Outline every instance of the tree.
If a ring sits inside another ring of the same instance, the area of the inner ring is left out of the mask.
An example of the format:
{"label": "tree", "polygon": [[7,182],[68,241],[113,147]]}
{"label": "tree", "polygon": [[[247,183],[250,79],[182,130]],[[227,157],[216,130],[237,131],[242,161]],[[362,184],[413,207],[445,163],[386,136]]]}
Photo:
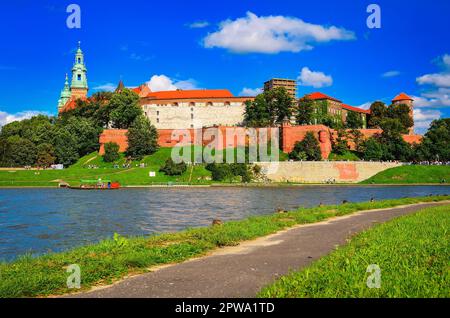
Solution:
{"label": "tree", "polygon": [[299,99],[296,110],[296,120],[297,124],[302,125],[308,125],[312,124],[313,118],[314,109],[315,105],[314,106],[314,101],[308,98],[309,97],[304,97],[300,99]]}
{"label": "tree", "polygon": [[101,132],[101,128],[97,127],[91,119],[84,118],[70,117],[64,127],[73,137],[76,141],[77,151],[80,157],[95,151],[99,148],[99,136]]}
{"label": "tree", "polygon": [[365,141],[363,142],[362,147],[363,151],[362,153],[363,157],[365,160],[369,160],[378,161],[382,159],[384,154],[382,146],[375,137],[370,137]]}
{"label": "tree", "polygon": [[54,146],[48,143],[42,143],[44,144],[39,144],[37,147],[37,154],[36,165],[40,167],[48,167],[55,163],[56,157],[55,155],[55,151]]}
{"label": "tree", "polygon": [[17,136],[12,136],[7,139],[7,143],[9,144],[9,153],[5,155],[7,157],[5,161],[9,163],[13,166],[30,166],[35,164],[37,155],[37,150],[35,145],[29,140],[16,135]]}
{"label": "tree", "polygon": [[363,126],[363,120],[360,114],[356,112],[352,111],[348,111],[346,121],[346,127],[352,129],[361,129]]}
{"label": "tree", "polygon": [[104,144],[104,150],[103,161],[106,162],[113,162],[119,159],[120,158],[119,151],[120,148],[118,144],[113,142],[109,142]]}
{"label": "tree", "polygon": [[314,136],[312,132],[308,132],[302,141],[296,142],[294,149],[289,155],[289,158],[295,160],[302,160],[319,161],[322,159],[320,147],[318,140]]}
{"label": "tree", "polygon": [[167,175],[172,176],[177,175],[181,175],[187,170],[187,166],[186,163],[182,162],[175,164],[173,160],[169,157],[166,161],[164,165],[160,168],[160,172],[163,172]]}
{"label": "tree", "polygon": [[283,122],[286,118],[289,119],[292,114],[293,99],[292,98],[284,87],[280,87],[265,91],[257,96],[254,101],[247,101],[244,117],[244,120],[247,126],[254,127],[263,127],[274,126]]}
{"label": "tree", "polygon": [[54,139],[52,143],[55,149],[55,153],[57,160],[57,162],[66,166],[69,166],[74,163],[79,159],[78,146],[77,140],[65,127],[61,127],[56,131]]}
{"label": "tree", "polygon": [[109,102],[108,109],[111,110],[110,115],[110,120],[114,128],[125,129],[129,128],[130,126],[137,117],[143,114],[141,107],[139,105],[139,96],[134,92],[128,89],[123,89],[123,90],[114,94]]}
{"label": "tree", "polygon": [[348,140],[348,135],[346,131],[344,129],[340,129],[337,131],[338,135],[336,139],[337,140],[334,140],[332,148],[333,148],[333,152],[339,155],[341,155],[348,151],[349,149],[348,143],[347,138]]}
{"label": "tree", "polygon": [[128,142],[128,148],[126,153],[133,158],[137,158],[139,159],[146,155],[149,155],[155,152],[158,148],[158,134],[156,129],[145,116],[141,115],[136,118],[128,130],[127,134]]}
{"label": "tree", "polygon": [[382,102],[381,101],[377,101],[373,103],[372,103],[370,107],[370,114],[368,123],[368,127],[373,128],[379,128],[380,126],[381,121],[386,117],[387,109],[386,105]]}
{"label": "tree", "polygon": [[426,160],[433,161],[437,160],[442,161],[450,161],[450,118],[444,118],[442,119],[434,120],[431,124],[422,141],[420,145],[416,147],[417,151],[417,156],[422,160]]}
{"label": "tree", "polygon": [[350,129],[349,136],[350,140],[353,141],[353,142],[355,146],[355,150],[360,153],[363,152],[362,143],[363,145],[364,138],[363,140],[363,135],[360,130],[356,129],[352,129],[351,131]]}
{"label": "tree", "polygon": [[413,126],[414,122],[413,123],[413,119],[410,114],[410,108],[408,105],[404,104],[395,104],[388,107],[387,116],[388,118],[397,119],[401,124],[404,128],[402,132],[407,133],[409,128]]}

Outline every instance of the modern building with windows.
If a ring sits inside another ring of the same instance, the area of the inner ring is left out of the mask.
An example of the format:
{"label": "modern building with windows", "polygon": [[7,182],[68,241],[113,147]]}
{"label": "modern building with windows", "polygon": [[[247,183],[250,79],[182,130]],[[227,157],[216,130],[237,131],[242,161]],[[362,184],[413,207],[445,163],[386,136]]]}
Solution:
{"label": "modern building with windows", "polygon": [[264,91],[268,91],[269,90],[280,87],[284,87],[292,98],[296,100],[297,88],[297,84],[296,80],[288,79],[276,78],[272,78],[264,83]]}

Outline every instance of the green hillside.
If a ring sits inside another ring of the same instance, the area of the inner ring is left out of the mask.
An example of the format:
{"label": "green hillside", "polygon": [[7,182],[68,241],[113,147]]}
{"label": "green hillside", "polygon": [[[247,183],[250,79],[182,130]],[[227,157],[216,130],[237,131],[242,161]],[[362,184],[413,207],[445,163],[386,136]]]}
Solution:
{"label": "green hillside", "polygon": [[362,184],[395,184],[430,183],[436,183],[434,184],[445,183],[450,184],[450,166],[430,166],[409,165],[392,168],[385,170],[362,182]]}

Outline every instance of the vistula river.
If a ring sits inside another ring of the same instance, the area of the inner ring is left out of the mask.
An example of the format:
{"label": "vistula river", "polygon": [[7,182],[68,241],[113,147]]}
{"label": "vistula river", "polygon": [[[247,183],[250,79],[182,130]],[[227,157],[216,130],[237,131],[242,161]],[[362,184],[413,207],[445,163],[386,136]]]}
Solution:
{"label": "vistula river", "polygon": [[298,186],[296,187],[221,187],[199,188],[152,188],[124,189],[116,191],[84,191],[64,189],[0,189],[0,261],[10,261],[21,255],[28,253],[35,255],[63,250],[112,237],[113,233],[129,236],[176,231],[191,227],[211,225],[212,219],[235,220],[254,215],[272,214],[278,208],[289,210],[300,206],[309,207],[317,205],[321,202],[325,204],[335,204],[347,200],[352,202],[367,201],[372,197],[376,200],[442,194],[450,194],[450,186]]}

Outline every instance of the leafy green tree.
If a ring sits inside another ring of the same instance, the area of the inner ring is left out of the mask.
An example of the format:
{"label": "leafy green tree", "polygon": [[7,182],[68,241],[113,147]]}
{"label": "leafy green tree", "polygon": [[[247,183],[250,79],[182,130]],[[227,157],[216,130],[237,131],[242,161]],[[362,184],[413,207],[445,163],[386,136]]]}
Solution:
{"label": "leafy green tree", "polygon": [[106,162],[112,162],[116,161],[120,158],[119,151],[120,148],[118,144],[113,142],[109,142],[104,144],[104,150],[103,161]]}
{"label": "leafy green tree", "polygon": [[413,119],[410,115],[410,109],[408,105],[404,104],[396,104],[388,107],[387,113],[387,117],[389,118],[398,120],[402,125],[404,128],[402,132],[407,133],[409,128],[413,126],[414,122],[413,123]]}
{"label": "leafy green tree", "polygon": [[370,107],[370,114],[368,122],[368,127],[371,128],[379,128],[380,126],[381,121],[385,118],[387,113],[387,109],[386,105],[382,102],[381,101],[377,101],[373,103],[372,103]]}
{"label": "leafy green tree", "polygon": [[279,87],[264,92],[256,96],[255,100],[246,102],[245,114],[244,115],[244,120],[247,126],[254,127],[263,127],[274,126],[283,122],[286,118],[289,119],[292,113],[293,100],[285,88]]}
{"label": "leafy green tree", "polygon": [[165,163],[160,169],[160,172],[164,172],[165,174],[170,176],[181,175],[187,170],[187,166],[185,162],[181,162],[176,164],[172,159],[173,158],[168,158]]}
{"label": "leafy green tree", "polygon": [[133,158],[141,158],[144,156],[149,155],[155,152],[158,148],[158,134],[156,129],[145,116],[141,115],[136,118],[128,130],[127,134],[128,142],[128,148],[126,153]]}
{"label": "leafy green tree", "polygon": [[343,129],[339,129],[337,132],[338,136],[337,136],[336,140],[333,140],[333,146],[332,144],[333,152],[339,155],[343,155],[345,153],[349,150],[348,140],[348,136],[347,132]]}
{"label": "leafy green tree", "polygon": [[314,136],[312,132],[308,132],[302,141],[296,142],[293,151],[289,154],[289,158],[295,160],[303,160],[318,161],[322,160],[320,146],[318,140]]}
{"label": "leafy green tree", "polygon": [[313,120],[313,115],[315,107],[314,102],[314,101],[307,97],[302,97],[304,98],[299,99],[296,109],[296,120],[297,124],[302,125],[308,125],[312,124]]}
{"label": "leafy green tree", "polygon": [[141,107],[139,105],[139,96],[134,92],[128,89],[124,89],[119,92],[114,94],[109,102],[107,109],[111,110],[109,118],[114,128],[125,129],[129,128],[135,119],[139,116],[143,114]]}
{"label": "leafy green tree", "polygon": [[346,127],[352,129],[361,129],[363,126],[363,119],[362,119],[360,114],[356,112],[352,111],[348,111],[346,121]]}
{"label": "leafy green tree", "polygon": [[444,118],[442,119],[434,120],[431,124],[423,139],[421,144],[415,147],[418,160],[428,160],[433,161],[437,160],[442,161],[450,161],[450,118]]}
{"label": "leafy green tree", "polygon": [[381,144],[376,138],[372,137],[369,138],[363,142],[362,147],[363,151],[362,154],[364,159],[367,160],[379,161],[382,160],[384,153],[383,148]]}
{"label": "leafy green tree", "polygon": [[99,146],[99,136],[101,132],[101,128],[97,127],[91,119],[84,118],[70,117],[64,127],[73,137],[76,141],[77,147],[77,151],[80,157],[81,157],[94,151],[98,150]]}
{"label": "leafy green tree", "polygon": [[55,163],[56,159],[54,146],[48,143],[42,143],[37,146],[37,154],[36,165],[40,167],[48,167]]}
{"label": "leafy green tree", "polygon": [[10,163],[13,166],[30,166],[35,164],[37,155],[37,151],[36,146],[29,140],[21,137],[17,136],[12,136],[7,139],[9,146],[9,152],[5,161]]}
{"label": "leafy green tree", "polygon": [[53,144],[55,150],[55,154],[57,159],[57,162],[66,166],[69,166],[77,161],[79,158],[78,147],[79,149],[77,138],[70,133],[65,127],[61,127],[56,131],[52,145]]}

